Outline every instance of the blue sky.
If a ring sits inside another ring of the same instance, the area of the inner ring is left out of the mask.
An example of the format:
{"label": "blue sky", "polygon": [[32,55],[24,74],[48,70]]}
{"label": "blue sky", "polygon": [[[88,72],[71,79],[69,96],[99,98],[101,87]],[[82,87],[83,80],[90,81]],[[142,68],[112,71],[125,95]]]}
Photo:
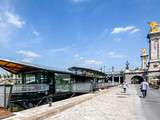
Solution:
{"label": "blue sky", "polygon": [[132,67],[140,66],[140,48],[148,48],[148,41],[146,37],[148,32],[147,22],[151,21],[155,21],[159,22],[160,18],[159,12],[160,10],[160,0],[0,0],[0,58],[8,59],[12,60],[30,62],[37,64],[60,68],[64,69],[71,66],[81,66],[94,68],[98,69],[102,66],[106,65],[106,70],[109,70],[113,66],[118,69],[122,69],[125,65],[127,59]]}

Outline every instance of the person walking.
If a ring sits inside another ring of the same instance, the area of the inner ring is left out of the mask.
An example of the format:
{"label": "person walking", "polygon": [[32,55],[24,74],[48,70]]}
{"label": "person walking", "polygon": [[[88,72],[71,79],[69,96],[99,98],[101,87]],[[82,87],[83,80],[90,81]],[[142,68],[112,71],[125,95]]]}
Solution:
{"label": "person walking", "polygon": [[125,94],[128,87],[128,83],[125,81],[124,80],[122,87],[123,87],[123,91]]}
{"label": "person walking", "polygon": [[147,95],[147,91],[149,87],[149,85],[147,81],[145,80],[140,84],[140,88],[142,93],[142,97],[145,98]]}

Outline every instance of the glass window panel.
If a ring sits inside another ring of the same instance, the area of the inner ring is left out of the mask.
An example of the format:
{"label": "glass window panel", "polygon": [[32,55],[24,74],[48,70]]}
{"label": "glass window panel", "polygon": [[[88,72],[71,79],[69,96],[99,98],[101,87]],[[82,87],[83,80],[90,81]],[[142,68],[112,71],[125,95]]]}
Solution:
{"label": "glass window panel", "polygon": [[66,92],[70,91],[71,87],[70,81],[71,79],[69,74],[63,74],[55,73],[56,89],[56,92]]}

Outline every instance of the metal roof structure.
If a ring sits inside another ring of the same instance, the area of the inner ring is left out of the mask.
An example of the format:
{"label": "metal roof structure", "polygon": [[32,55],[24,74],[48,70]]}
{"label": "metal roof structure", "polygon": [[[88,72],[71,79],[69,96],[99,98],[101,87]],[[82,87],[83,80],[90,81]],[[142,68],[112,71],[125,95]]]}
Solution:
{"label": "metal roof structure", "polygon": [[73,72],[73,71],[77,72],[75,71],[82,71],[89,72],[94,74],[103,75],[107,75],[105,73],[97,70],[94,70],[89,68],[79,67],[74,67],[76,66],[70,68],[67,70],[69,70]]}
{"label": "metal roof structure", "polygon": [[5,59],[0,59],[0,67],[8,71],[9,72],[13,73],[14,74],[22,73],[27,72],[34,72],[43,71],[47,71],[61,73],[71,74],[71,72],[62,70],[59,70],[57,69],[44,66],[35,65],[30,63],[18,62],[12,61]]}

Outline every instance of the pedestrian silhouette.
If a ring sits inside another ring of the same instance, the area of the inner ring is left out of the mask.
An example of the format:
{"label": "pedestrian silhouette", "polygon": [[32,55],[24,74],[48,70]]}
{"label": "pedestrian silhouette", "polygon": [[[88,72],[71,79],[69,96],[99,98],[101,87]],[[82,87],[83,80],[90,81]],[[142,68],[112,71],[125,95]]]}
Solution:
{"label": "pedestrian silhouette", "polygon": [[145,80],[140,84],[140,89],[142,93],[142,97],[145,98],[147,95],[147,93],[149,86],[148,82]]}
{"label": "pedestrian silhouette", "polygon": [[126,93],[128,86],[128,84],[125,80],[122,85],[123,89],[123,92]]}

